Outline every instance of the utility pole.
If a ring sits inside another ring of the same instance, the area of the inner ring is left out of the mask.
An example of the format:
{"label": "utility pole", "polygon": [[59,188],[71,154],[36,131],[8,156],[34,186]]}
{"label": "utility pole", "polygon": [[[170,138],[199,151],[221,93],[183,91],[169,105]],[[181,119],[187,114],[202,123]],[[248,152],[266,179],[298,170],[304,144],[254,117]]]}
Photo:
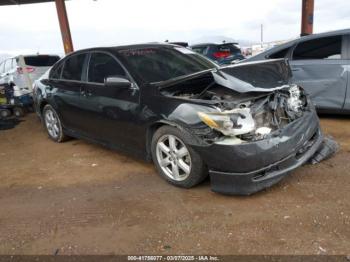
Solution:
{"label": "utility pole", "polygon": [[65,4],[64,0],[55,0],[56,6],[61,32],[64,47],[65,55],[74,51],[73,46],[70,30],[67,13]]}
{"label": "utility pole", "polygon": [[301,36],[303,36],[308,35],[313,33],[313,29],[314,11],[314,0],[302,0],[302,10],[301,29]]}

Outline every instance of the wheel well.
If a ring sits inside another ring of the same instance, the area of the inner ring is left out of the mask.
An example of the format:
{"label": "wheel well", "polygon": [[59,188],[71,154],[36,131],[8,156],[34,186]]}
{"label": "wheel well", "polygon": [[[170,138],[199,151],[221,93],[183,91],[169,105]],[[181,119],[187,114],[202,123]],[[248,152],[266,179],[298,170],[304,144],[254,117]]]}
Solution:
{"label": "wheel well", "polygon": [[152,159],[151,148],[152,139],[155,132],[161,127],[167,124],[165,123],[154,123],[147,129],[146,136],[146,146],[147,160],[151,160]]}
{"label": "wheel well", "polygon": [[42,114],[43,109],[48,103],[45,101],[44,101],[42,102],[41,103],[39,108],[40,112],[39,110],[40,114]]}
{"label": "wheel well", "polygon": [[165,126],[172,126],[177,128],[182,129],[180,125],[177,124],[172,122],[165,121],[163,122],[158,122],[153,124],[147,129],[146,136],[146,156],[147,160],[151,160],[152,159],[151,148],[152,139],[154,134],[160,127]]}

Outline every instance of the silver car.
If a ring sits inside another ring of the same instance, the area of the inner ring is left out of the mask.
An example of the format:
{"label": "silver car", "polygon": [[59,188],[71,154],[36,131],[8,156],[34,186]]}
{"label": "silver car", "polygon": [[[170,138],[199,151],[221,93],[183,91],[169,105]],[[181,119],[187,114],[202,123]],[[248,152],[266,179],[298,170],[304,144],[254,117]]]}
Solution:
{"label": "silver car", "polygon": [[5,60],[0,63],[0,84],[8,84],[13,85],[14,89],[14,96],[20,96],[27,93],[31,93],[32,89],[32,83],[40,77],[55,63],[61,58],[57,55],[19,55]]}
{"label": "silver car", "polygon": [[260,60],[284,58],[289,60],[290,65],[293,75],[291,81],[303,87],[309,93],[319,112],[336,113],[350,113],[350,79],[350,50],[350,29],[346,29],[301,37],[270,49],[257,55],[242,61],[243,62],[260,61]]}

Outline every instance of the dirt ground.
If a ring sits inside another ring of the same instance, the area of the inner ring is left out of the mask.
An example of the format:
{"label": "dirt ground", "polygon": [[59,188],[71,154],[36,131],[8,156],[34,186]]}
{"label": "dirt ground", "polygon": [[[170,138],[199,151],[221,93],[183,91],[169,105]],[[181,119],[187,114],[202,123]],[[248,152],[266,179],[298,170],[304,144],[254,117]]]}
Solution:
{"label": "dirt ground", "polygon": [[321,121],[324,132],[334,136],[342,148],[335,157],[314,166],[308,165],[300,168],[276,186],[249,197],[224,196],[210,191],[209,181],[195,188],[188,190],[176,188],[168,184],[157,175],[153,165],[81,140],[72,140],[62,144],[57,144],[50,141],[35,115],[31,114],[13,129],[0,131],[0,254],[194,254],[350,254],[350,117],[323,117]]}

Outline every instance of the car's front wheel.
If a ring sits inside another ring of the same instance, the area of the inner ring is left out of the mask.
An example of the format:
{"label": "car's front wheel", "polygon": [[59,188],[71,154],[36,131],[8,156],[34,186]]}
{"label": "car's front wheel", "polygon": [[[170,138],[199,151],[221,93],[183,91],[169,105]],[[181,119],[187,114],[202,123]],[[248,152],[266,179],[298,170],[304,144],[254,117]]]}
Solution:
{"label": "car's front wheel", "polygon": [[161,176],[174,185],[187,188],[193,187],[203,181],[208,175],[206,167],[201,158],[186,142],[190,141],[191,137],[184,132],[180,131],[178,128],[170,126],[163,126],[156,131],[153,137],[151,146],[153,162]]}
{"label": "car's front wheel", "polygon": [[59,143],[65,141],[67,138],[63,131],[61,122],[58,116],[58,115],[51,105],[45,105],[42,112],[43,119],[44,125],[50,138],[54,141]]}

